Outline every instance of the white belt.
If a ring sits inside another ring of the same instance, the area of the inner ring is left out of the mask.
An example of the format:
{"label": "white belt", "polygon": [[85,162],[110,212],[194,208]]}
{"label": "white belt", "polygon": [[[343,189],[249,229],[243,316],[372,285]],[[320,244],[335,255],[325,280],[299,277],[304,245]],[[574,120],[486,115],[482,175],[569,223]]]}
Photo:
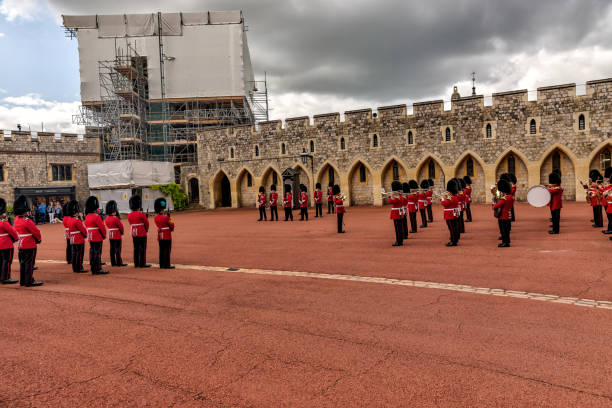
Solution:
{"label": "white belt", "polygon": [[99,230],[99,228],[97,227],[93,227],[91,228],[87,228],[87,231],[94,230]]}
{"label": "white belt", "polygon": [[145,224],[141,223],[139,224],[134,224],[130,225],[133,227],[138,226],[142,226]]}
{"label": "white belt", "polygon": [[453,208],[451,209],[444,209],[444,211],[454,211],[457,209]]}
{"label": "white belt", "polygon": [[164,228],[160,228],[160,230],[168,230],[171,228],[167,227],[162,227]]}
{"label": "white belt", "polygon": [[109,229],[107,230],[109,231],[119,231],[119,228],[111,228]]}
{"label": "white belt", "polygon": [[0,234],[0,237],[8,236],[10,234],[6,233],[8,234]]}
{"label": "white belt", "polygon": [[344,207],[344,205],[342,204],[336,204],[337,207]]}
{"label": "white belt", "polygon": [[25,237],[32,236],[32,234],[22,234],[18,235],[19,238],[23,238]]}
{"label": "white belt", "polygon": [[80,231],[76,231],[74,232],[70,232],[70,235],[74,235],[82,233]]}
{"label": "white belt", "polygon": [[403,208],[392,208],[392,210],[400,210]]}

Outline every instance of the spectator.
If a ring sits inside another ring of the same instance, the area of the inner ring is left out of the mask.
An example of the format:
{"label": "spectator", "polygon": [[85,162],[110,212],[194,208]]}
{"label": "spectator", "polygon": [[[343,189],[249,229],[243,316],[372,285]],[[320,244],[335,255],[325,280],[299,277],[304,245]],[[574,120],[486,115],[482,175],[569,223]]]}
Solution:
{"label": "spectator", "polygon": [[54,223],[55,211],[55,207],[53,202],[52,201],[48,207],[47,206],[47,211],[49,218],[49,223],[53,224]]}
{"label": "spectator", "polygon": [[38,211],[40,219],[39,221],[44,224],[46,220],[46,204],[43,202],[42,201],[39,207],[38,206]]}
{"label": "spectator", "polygon": [[55,215],[57,219],[63,219],[62,208],[59,201],[56,202],[55,211]]}

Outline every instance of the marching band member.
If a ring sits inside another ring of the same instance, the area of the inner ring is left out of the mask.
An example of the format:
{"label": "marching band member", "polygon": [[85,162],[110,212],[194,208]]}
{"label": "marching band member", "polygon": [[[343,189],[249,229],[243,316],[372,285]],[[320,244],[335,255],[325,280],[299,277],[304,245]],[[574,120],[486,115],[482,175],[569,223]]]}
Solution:
{"label": "marching band member", "polygon": [[73,273],[87,273],[88,271],[83,268],[85,238],[87,237],[87,231],[79,217],[79,213],[80,211],[78,202],[75,199],[67,203],[67,213],[70,218],[68,224],[71,247],[71,262]]}
{"label": "marching band member", "polygon": [[283,204],[285,216],[285,220],[283,221],[288,221],[289,219],[293,221],[292,207],[293,203],[293,196],[291,192],[291,186],[285,183],[284,188],[284,193]]}
{"label": "marching band member", "polygon": [[609,192],[612,188],[611,180],[612,174],[612,167],[607,167],[604,172],[604,182],[602,186],[601,194],[602,200],[602,204],[603,208],[605,208],[608,221],[608,225],[607,229],[601,232],[607,235],[612,234],[612,196],[609,197]]}
{"label": "marching band member", "polygon": [[277,185],[273,184],[271,186],[271,190],[269,202],[270,208],[270,214],[271,218],[270,221],[274,221],[274,220],[278,221],[278,211],[277,207],[278,203],[278,194],[276,191],[276,186]]}
{"label": "marching band member", "polygon": [[102,270],[102,250],[103,242],[106,237],[106,228],[100,215],[98,215],[99,205],[98,199],[94,196],[90,196],[86,201],[85,208],[85,213],[86,215],[84,224],[87,230],[87,238],[89,242],[90,250],[89,254],[90,266],[92,275],[102,275],[110,273],[106,270]]}
{"label": "marching band member", "polygon": [[173,269],[176,267],[171,264],[170,258],[172,242],[172,233],[175,227],[174,221],[171,218],[167,212],[167,200],[164,198],[157,198],[154,203],[154,209],[157,214],[154,218],[154,221],[157,227],[158,231],[157,237],[159,246],[159,263],[160,269]]}
{"label": "marching band member", "polygon": [[63,217],[62,222],[65,231],[66,245],[66,260],[67,264],[71,264],[72,258],[71,251],[70,232],[69,224],[71,221],[71,217],[68,213],[68,203],[63,205],[62,211]]}
{"label": "marching band member", "polygon": [[457,195],[458,189],[455,179],[451,179],[447,184],[447,192],[444,193],[441,198],[441,204],[443,208],[444,216],[450,235],[449,242],[445,245],[449,247],[457,246],[459,240],[458,211],[458,206],[459,204]]}
{"label": "marching band member", "polygon": [[152,266],[146,263],[147,236],[149,227],[149,222],[146,214],[142,210],[142,198],[138,195],[133,195],[129,201],[129,206],[131,211],[128,216],[128,220],[131,230],[131,234],[133,238],[134,260],[134,266],[137,268],[147,268]]}
{"label": "marching band member", "polygon": [[464,192],[466,197],[465,208],[466,219],[465,222],[472,222],[471,206],[472,198],[472,182],[471,178],[467,175],[463,177],[463,180],[466,185]]}
{"label": "marching band member", "polygon": [[422,180],[420,184],[420,188],[417,193],[418,205],[419,212],[421,216],[421,224],[420,228],[426,228],[427,226],[426,208],[427,202],[426,192],[429,187],[427,180]]}
{"label": "marching band member", "polygon": [[597,170],[591,170],[589,174],[589,184],[587,185],[580,181],[583,187],[586,191],[586,195],[587,201],[592,208],[593,214],[593,228],[599,228],[603,227],[602,205],[601,198],[601,187],[599,182],[602,178],[601,173]]}
{"label": "marching band member", "polygon": [[330,182],[328,186],[327,192],[328,208],[328,214],[332,214],[335,212],[334,205],[334,201],[333,184]]}
{"label": "marching band member", "polygon": [[17,231],[13,227],[7,219],[7,205],[4,199],[0,198],[0,280],[0,284],[15,284],[19,281],[11,279],[11,270],[14,254],[14,243],[19,241],[19,236]]}
{"label": "marching band member", "polygon": [[510,247],[511,217],[511,210],[514,202],[514,198],[512,194],[512,188],[511,183],[504,179],[500,179],[497,185],[497,189],[501,194],[499,198],[492,208],[500,211],[498,219],[498,223],[502,240],[503,241],[497,246],[501,248],[506,247]]}
{"label": "marching band member", "polygon": [[388,202],[391,206],[390,218],[393,222],[395,231],[395,241],[392,246],[402,246],[403,244],[404,235],[402,221],[402,205],[403,201],[400,195],[400,191],[402,190],[402,184],[398,181],[392,181],[392,190],[391,194],[388,198]]}
{"label": "marching band member", "polygon": [[343,230],[343,217],[345,213],[345,208],[343,203],[344,197],[340,193],[340,189],[339,185],[334,185],[332,190],[334,197],[334,206],[336,210],[337,218],[337,233],[344,233],[347,232]]}
{"label": "marching band member", "polygon": [[[510,180],[511,186],[511,193],[514,199],[516,199],[517,181],[518,181],[516,175],[513,173],[509,173]],[[515,222],[516,221],[515,216],[515,210],[514,203],[511,210],[511,222]]]}
{"label": "marching band member", "polygon": [[402,190],[402,194],[399,195],[402,201],[402,221],[401,219],[403,234],[403,238],[408,240],[408,232],[409,234],[407,216],[408,218],[408,204],[409,202],[408,195],[410,191],[409,183],[405,182],[401,184]]}
{"label": "marching band member", "polygon": [[266,210],[266,205],[267,199],[264,186],[260,186],[259,191],[259,193],[257,197],[257,206],[259,210],[259,219],[256,221],[267,221]]}
{"label": "marching band member", "polygon": [[461,234],[465,233],[464,213],[466,196],[465,197],[464,190],[466,185],[462,178],[455,178],[456,182],[458,186],[458,194],[457,194],[459,201],[459,220],[458,218],[460,232]]}
{"label": "marching band member", "polygon": [[321,185],[320,183],[316,183],[316,189],[314,193],[315,211],[316,213],[315,218],[320,217],[322,217],[322,196]]}
{"label": "marching band member", "polygon": [[410,188],[410,195],[407,196],[408,202],[408,209],[410,221],[411,226],[410,233],[417,233],[417,222],[416,215],[418,211],[418,195],[417,195],[419,187],[418,183],[414,180],[410,180],[408,184]]}
{"label": "marching band member", "polygon": [[308,221],[308,199],[309,197],[307,193],[307,188],[304,184],[300,184],[300,192],[298,198],[300,209],[300,217],[301,215],[300,221],[304,221],[304,220]]}
{"label": "marching band member", "polygon": [[552,230],[549,231],[549,234],[559,234],[560,215],[562,204],[563,188],[559,185],[561,185],[561,177],[558,172],[553,171],[553,172],[549,174],[549,181],[548,190],[551,195],[551,200],[549,204],[552,220]]}
{"label": "marching band member", "polygon": [[14,223],[14,228],[18,234],[19,245],[18,245],[20,269],[20,285],[28,287],[41,286],[43,282],[36,281],[33,276],[34,265],[37,245],[41,243],[41,233],[32,220],[26,217],[30,210],[29,205],[25,196],[19,196],[14,203],[13,211],[16,216]]}
{"label": "marching band member", "polygon": [[106,204],[105,213],[108,215],[104,221],[108,229],[108,233],[110,248],[110,253],[111,265],[119,267],[128,266],[123,262],[121,254],[122,250],[122,237],[124,233],[124,229],[123,224],[120,219],[117,204],[113,199]]}
{"label": "marching band member", "polygon": [[427,179],[428,185],[428,190],[426,193],[427,205],[427,209],[428,223],[432,223],[433,221],[433,210],[432,206],[434,191],[434,181],[431,179]]}

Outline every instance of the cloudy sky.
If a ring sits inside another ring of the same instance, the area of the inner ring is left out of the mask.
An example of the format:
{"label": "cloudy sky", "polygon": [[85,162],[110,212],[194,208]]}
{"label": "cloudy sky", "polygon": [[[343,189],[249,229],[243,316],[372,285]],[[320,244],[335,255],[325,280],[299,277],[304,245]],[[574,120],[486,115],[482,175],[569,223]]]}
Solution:
{"label": "cloudy sky", "polygon": [[80,104],[77,42],[63,37],[60,14],[96,14],[243,9],[249,30],[249,43],[256,76],[261,77],[267,70],[273,119],[403,103],[409,104],[430,99],[449,99],[454,84],[464,96],[471,92],[470,72],[477,71],[477,92],[488,96],[493,92],[574,82],[583,85],[587,80],[612,77],[612,2],[608,0],[416,0],[384,0],[380,1],[346,0],[176,0],[172,1],[146,0],[0,0],[0,128],[15,128],[17,123],[39,130],[43,121],[45,130],[78,131],[70,120]]}

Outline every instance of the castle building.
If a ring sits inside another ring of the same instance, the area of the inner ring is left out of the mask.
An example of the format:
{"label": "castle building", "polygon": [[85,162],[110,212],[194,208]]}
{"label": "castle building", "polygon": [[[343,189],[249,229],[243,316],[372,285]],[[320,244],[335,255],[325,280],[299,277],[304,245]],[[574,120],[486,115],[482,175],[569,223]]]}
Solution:
{"label": "castle building", "polygon": [[391,181],[430,178],[435,180],[437,191],[443,189],[448,178],[469,175],[473,181],[475,202],[490,202],[490,188],[503,172],[513,172],[518,178],[517,199],[524,200],[529,187],[547,183],[549,173],[557,167],[563,175],[564,200],[585,200],[585,195],[579,180],[587,181],[590,168],[603,169],[611,165],[612,135],[612,78],[587,82],[585,95],[576,95],[576,84],[569,84],[537,88],[537,100],[529,100],[527,89],[493,94],[491,106],[486,106],[483,95],[461,97],[456,88],[447,111],[442,100],[415,103],[410,115],[406,105],[380,107],[375,114],[370,108],[345,112],[343,122],[338,113],[286,119],[284,125],[279,121],[267,121],[259,124],[205,129],[197,133],[198,165],[190,173],[182,175],[184,184],[193,199],[206,208],[254,206],[257,189],[262,185],[268,190],[274,182],[282,190],[283,176],[293,174],[312,191],[318,181],[325,187],[331,182],[339,184],[351,205],[382,205],[381,188],[390,191]]}

